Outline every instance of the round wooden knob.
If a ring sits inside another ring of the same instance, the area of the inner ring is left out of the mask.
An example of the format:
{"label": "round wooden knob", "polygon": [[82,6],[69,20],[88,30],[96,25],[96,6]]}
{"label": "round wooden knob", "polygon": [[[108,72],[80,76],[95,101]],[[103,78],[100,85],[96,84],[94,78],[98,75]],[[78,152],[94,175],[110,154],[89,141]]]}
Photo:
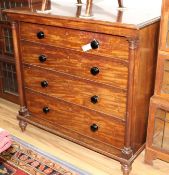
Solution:
{"label": "round wooden knob", "polygon": [[44,55],[40,55],[39,57],[39,61],[42,63],[46,61],[47,59],[48,58]]}
{"label": "round wooden knob", "polygon": [[50,110],[49,107],[45,106],[43,109],[43,111],[45,114],[49,113]]}
{"label": "round wooden knob", "polygon": [[48,82],[44,80],[44,81],[41,82],[41,86],[44,88],[48,86]]}
{"label": "round wooden knob", "polygon": [[96,75],[99,74],[100,71],[98,67],[92,67],[90,71],[92,75]]}
{"label": "round wooden knob", "polygon": [[92,124],[90,127],[91,131],[96,132],[98,130],[98,126],[96,124]]}
{"label": "round wooden knob", "polygon": [[37,33],[37,37],[40,39],[42,39],[46,36],[45,35],[43,31],[41,31]]}
{"label": "round wooden knob", "polygon": [[99,42],[98,41],[94,39],[91,43],[91,48],[93,49],[97,49],[99,46]]}
{"label": "round wooden knob", "polygon": [[92,96],[91,98],[91,102],[94,104],[98,103],[98,101],[99,97],[95,95],[96,96]]}

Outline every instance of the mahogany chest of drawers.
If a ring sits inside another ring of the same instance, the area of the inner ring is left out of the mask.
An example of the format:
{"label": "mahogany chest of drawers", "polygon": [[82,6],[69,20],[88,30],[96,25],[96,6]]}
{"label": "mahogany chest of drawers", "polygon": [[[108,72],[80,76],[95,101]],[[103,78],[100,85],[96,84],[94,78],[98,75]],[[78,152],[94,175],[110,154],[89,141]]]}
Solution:
{"label": "mahogany chest of drawers", "polygon": [[[138,154],[143,150],[146,137],[146,132],[148,112],[149,100],[153,93],[156,63],[159,22],[158,14],[152,14],[147,17],[140,19],[138,13],[138,21],[128,20],[129,12],[118,11],[117,17],[112,17],[104,11],[97,12],[97,8],[93,8],[93,19],[85,19],[81,18],[75,13],[75,9],[80,10],[73,2],[71,7],[55,5],[56,11],[49,14],[36,13],[35,9],[7,10],[7,14],[13,22],[13,31],[19,88],[20,100],[21,106],[18,117],[21,129],[24,130],[27,123],[29,123],[77,143],[121,162],[124,175],[129,174],[132,163]],[[85,51],[83,46],[91,48]],[[57,15],[57,8],[61,11]],[[65,13],[69,9],[70,14]],[[133,12],[136,16],[137,12]]]}

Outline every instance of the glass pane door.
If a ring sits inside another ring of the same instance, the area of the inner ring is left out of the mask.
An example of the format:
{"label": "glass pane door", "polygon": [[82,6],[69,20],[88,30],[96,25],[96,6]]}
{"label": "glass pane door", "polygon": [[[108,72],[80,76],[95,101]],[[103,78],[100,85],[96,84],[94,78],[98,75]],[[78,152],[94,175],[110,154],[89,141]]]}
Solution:
{"label": "glass pane door", "polygon": [[164,110],[159,109],[156,111],[155,118],[154,133],[153,142],[153,146],[154,146],[161,149],[169,151],[169,112],[164,111]]}

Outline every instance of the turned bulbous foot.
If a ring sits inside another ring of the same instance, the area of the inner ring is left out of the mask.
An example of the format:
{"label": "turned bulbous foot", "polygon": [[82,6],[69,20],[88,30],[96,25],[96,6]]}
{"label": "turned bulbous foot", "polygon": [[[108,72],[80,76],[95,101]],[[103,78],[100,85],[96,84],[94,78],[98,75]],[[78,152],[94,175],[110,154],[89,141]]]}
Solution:
{"label": "turned bulbous foot", "polygon": [[121,164],[121,169],[123,173],[123,175],[129,175],[132,168],[132,166],[130,165],[125,164]]}
{"label": "turned bulbous foot", "polygon": [[19,125],[22,131],[23,132],[24,132],[27,126],[27,122],[23,121],[24,120],[19,120]]}

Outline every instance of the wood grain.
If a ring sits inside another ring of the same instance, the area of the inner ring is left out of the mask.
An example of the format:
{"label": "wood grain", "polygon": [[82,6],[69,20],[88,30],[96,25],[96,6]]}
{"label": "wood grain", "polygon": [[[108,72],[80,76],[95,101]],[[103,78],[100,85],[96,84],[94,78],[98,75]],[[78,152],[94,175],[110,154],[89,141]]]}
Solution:
{"label": "wood grain", "polygon": [[[22,58],[23,62],[27,64],[31,64],[42,67],[42,68],[49,69],[73,75],[98,82],[110,85],[116,87],[120,88],[127,89],[127,85],[128,69],[127,63],[122,61],[118,59],[105,57],[97,56],[91,54],[78,52],[71,50],[54,47],[47,47],[44,45],[39,45],[28,42],[22,42],[21,46],[22,52]],[[99,74],[95,75],[95,76],[90,73],[92,67],[98,67],[99,69]],[[47,59],[46,61],[42,63],[38,60],[40,55],[44,55],[48,58]]]}
{"label": "wood grain", "polygon": [[[47,94],[54,97],[60,98],[66,101],[87,107],[88,108],[96,110],[106,114],[114,116],[118,118],[125,119],[126,109],[126,93],[124,90],[112,88],[111,87],[98,85],[94,83],[80,79],[74,78],[70,76],[65,76],[64,74],[54,73],[53,72],[41,69],[37,69],[31,66],[26,66],[24,69],[24,77],[25,87],[29,88],[42,93]],[[95,95],[99,97],[98,101],[99,102],[95,104],[91,103],[91,97]],[[41,82],[44,81],[44,80],[48,82],[48,87],[44,88],[41,87]]]}
{"label": "wood grain", "polygon": [[159,32],[159,22],[141,30],[140,31],[140,35],[139,44],[140,50],[138,50],[137,55],[135,61],[135,77],[137,77],[134,84],[134,92],[133,99],[134,107],[132,112],[134,117],[133,116],[132,134],[133,144],[132,146],[135,151],[136,148],[136,150],[145,142],[146,138],[146,133],[149,110],[149,101],[154,92],[155,82],[155,76],[157,57],[157,47]]}
{"label": "wood grain", "polygon": [[[24,55],[20,51],[21,69],[24,73],[23,82],[25,94],[27,90],[32,90],[37,96],[34,101],[39,98],[38,94],[40,93],[47,96],[51,99],[50,103],[54,109],[59,104],[54,101],[62,101],[67,110],[66,113],[70,112],[70,118],[75,119],[74,130],[77,130],[77,123],[84,119],[83,112],[90,111],[94,116],[83,121],[82,128],[86,126],[85,121],[92,121],[96,119],[109,130],[113,129],[114,123],[123,122],[125,132],[119,128],[121,133],[117,133],[125,137],[123,149],[121,143],[115,143],[119,149],[113,148],[114,141],[109,139],[104,142],[104,146],[97,140],[95,143],[86,137],[79,137],[78,132],[70,133],[64,126],[71,127],[59,119],[59,132],[55,126],[56,120],[55,115],[51,115],[46,121],[35,109],[30,115],[18,116],[21,122],[27,122],[70,140],[119,161],[122,166],[123,174],[128,175],[131,169],[131,166],[134,160],[143,149],[146,135],[146,129],[148,112],[149,98],[153,94],[154,82],[154,73],[156,66],[157,43],[159,24],[157,14],[143,20],[140,24],[140,20],[136,17],[138,21],[135,23],[132,18],[130,22],[125,22],[126,13],[116,15],[121,21],[116,22],[108,17],[101,19],[97,16],[93,19],[79,19],[80,14],[74,9],[73,13],[76,17],[72,17],[71,12],[69,17],[65,16],[65,6],[63,12],[58,16],[51,13],[46,15],[28,11],[25,9],[12,11],[10,10],[6,11],[11,20],[16,21],[20,27],[18,34],[21,36],[20,45],[24,44],[29,43],[29,47],[32,43],[32,47],[36,46],[33,53],[37,56],[37,52],[48,50],[44,53],[50,54],[54,61],[54,54],[62,56],[59,64],[57,60],[57,69],[52,61],[48,67],[39,66],[37,63],[26,62]],[[86,72],[86,66],[94,63],[100,65],[102,70],[108,69],[108,74],[104,72],[104,78],[98,76],[99,80],[93,79]],[[98,40],[100,43],[100,48],[83,53],[82,46],[91,42],[94,39]],[[37,39],[37,33],[42,30],[46,36],[42,39]],[[98,96],[98,103],[95,104],[91,103],[91,97],[96,95]],[[48,81],[48,85],[45,89],[41,87],[41,82],[45,80]],[[74,105],[79,114],[74,115],[75,110],[71,110]],[[65,113],[63,108],[55,113],[61,114]],[[86,62],[79,62],[79,58],[86,58]],[[94,112],[98,113],[105,116],[104,118],[97,116]],[[99,137],[103,142],[103,136],[106,130]],[[79,72],[83,66],[85,73]],[[64,64],[69,57],[70,61]],[[52,51],[57,48],[57,53]],[[67,108],[67,103],[72,108]],[[69,119],[67,119],[69,123],[73,122]],[[77,115],[82,116],[78,119]],[[139,15],[139,12],[133,15]],[[81,64],[81,68],[77,63]],[[36,105],[32,105],[32,109]],[[60,7],[61,12],[63,7]],[[104,61],[99,59],[104,58]],[[111,120],[106,120],[111,117]],[[51,124],[50,120],[54,121]],[[28,47],[26,53],[28,53]],[[81,129],[79,124],[79,130]]]}
{"label": "wood grain", "polygon": [[[81,139],[81,137],[87,137],[93,139],[93,143],[95,139],[96,140],[100,141],[106,144],[109,144],[119,149],[123,147],[124,145],[124,123],[122,122],[118,122],[114,120],[110,116],[106,116],[100,113],[82,108],[83,107],[78,107],[75,105],[64,102],[65,101],[55,99],[29,91],[26,91],[27,106],[32,116],[32,120],[34,121],[33,117],[37,119],[35,120],[41,121],[41,125],[43,126],[47,122],[51,123],[54,127],[56,131],[62,133],[62,128],[66,129],[69,134],[70,137],[75,138],[78,140],[84,140],[83,138]],[[90,127],[93,123],[94,124],[98,125],[98,131],[93,132],[90,128]],[[42,109],[47,106],[50,110],[49,113],[45,114]],[[75,136],[75,132],[81,134],[79,135],[82,135],[77,138]]]}
{"label": "wood grain", "polygon": [[[88,44],[95,39],[99,41],[100,45],[98,49],[92,49],[87,52],[92,54],[111,57],[117,57],[126,60],[128,59],[128,43],[125,37],[115,36],[103,34],[99,34],[92,32],[83,31],[63,28],[57,27],[39,25],[35,24],[25,23],[21,23],[20,29],[21,33],[21,39],[22,39],[39,43],[56,46],[64,48],[70,48],[82,52],[82,46]],[[37,39],[37,33],[41,31],[43,31],[45,35],[45,38],[41,39]],[[31,31],[28,31],[27,28],[31,28]]]}
{"label": "wood grain", "polygon": [[[0,98],[0,127],[5,129],[9,131],[13,135],[30,144],[36,147],[40,150],[44,151],[64,161],[68,162],[77,167],[88,172],[92,175],[122,175],[121,168],[120,170],[119,162],[107,157],[97,153],[84,147],[62,138],[56,135],[51,133],[32,125],[28,125],[26,131],[22,132],[18,127],[18,122],[16,119],[17,112],[20,106]],[[153,160],[154,165],[150,166],[144,163],[144,156],[145,152],[143,151],[136,159],[133,164],[133,169],[132,167],[131,175],[166,175],[169,171],[169,163],[159,160]]]}

